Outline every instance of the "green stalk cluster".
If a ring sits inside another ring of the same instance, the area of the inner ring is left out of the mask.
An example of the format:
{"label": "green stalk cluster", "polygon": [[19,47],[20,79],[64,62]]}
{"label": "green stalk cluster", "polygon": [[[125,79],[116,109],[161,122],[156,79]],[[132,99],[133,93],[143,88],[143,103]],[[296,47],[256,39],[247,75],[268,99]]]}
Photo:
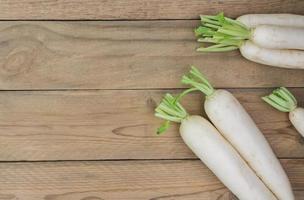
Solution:
{"label": "green stalk cluster", "polygon": [[188,74],[184,75],[182,78],[181,82],[185,84],[193,86],[187,91],[187,89],[184,93],[186,94],[189,91],[196,90],[198,90],[202,92],[207,96],[211,96],[214,92],[215,91],[213,87],[209,82],[207,79],[196,67],[192,66],[191,65],[191,69]]}
{"label": "green stalk cluster", "polygon": [[180,122],[188,116],[188,115],[187,111],[184,109],[182,105],[178,102],[176,97],[174,97],[170,94],[166,94],[164,98],[163,98],[161,102],[155,110],[155,116],[160,118],[166,120],[158,129],[156,134],[160,134],[166,131],[169,127],[171,122],[182,123]]}
{"label": "green stalk cluster", "polygon": [[195,34],[198,38],[198,42],[208,43],[212,43],[213,45],[206,47],[201,47],[197,49],[197,51],[208,52],[221,52],[234,50],[239,48],[246,39],[247,41],[250,37],[250,31],[245,25],[238,21],[225,17],[223,13],[219,13],[219,14],[215,16],[203,15],[200,16],[201,20],[201,25],[195,29]]}
{"label": "green stalk cluster", "polygon": [[286,88],[285,87],[281,87],[279,88],[274,90],[270,95],[263,97],[262,98],[264,101],[278,110],[284,112],[290,112],[296,108],[297,106],[297,101],[293,94]]}
{"label": "green stalk cluster", "polygon": [[181,104],[179,103],[183,96],[191,92],[196,91],[201,91],[207,95],[205,96],[209,96],[213,94],[215,90],[209,82],[201,72],[196,68],[192,66],[188,74],[184,75],[182,78],[182,83],[192,86],[189,89],[185,90],[175,97],[170,94],[166,94],[164,98],[163,98],[161,102],[155,110],[155,116],[159,118],[166,120],[158,129],[156,134],[160,134],[166,131],[169,127],[171,122],[181,123],[183,120],[189,116],[187,112]]}

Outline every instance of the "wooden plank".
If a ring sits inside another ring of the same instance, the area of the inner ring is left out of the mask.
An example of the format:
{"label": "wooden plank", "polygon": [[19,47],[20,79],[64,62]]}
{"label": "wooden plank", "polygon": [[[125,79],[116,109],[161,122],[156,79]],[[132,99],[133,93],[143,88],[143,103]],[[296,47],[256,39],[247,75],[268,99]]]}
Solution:
{"label": "wooden plank", "polygon": [[[0,93],[0,160],[76,160],[99,159],[173,159],[194,158],[194,156],[183,143],[178,133],[178,125],[174,125],[167,133],[161,136],[156,136],[155,131],[162,121],[154,117],[154,107],[167,90],[120,90],[114,91],[108,90],[103,91],[9,91]],[[260,96],[267,94],[272,90],[269,89],[244,89],[232,91],[252,116],[264,133],[279,157],[294,157],[303,158],[304,154],[303,140],[290,124],[287,114],[278,112],[261,101]],[[186,98],[184,103],[190,114],[202,114],[202,96],[198,93]],[[303,89],[292,89],[299,101],[299,105],[304,105],[304,96]],[[174,93],[179,91],[174,89]]]}
{"label": "wooden plank", "polygon": [[[228,191],[206,167],[199,161],[114,161],[110,162],[73,162],[17,163],[0,163],[0,195],[1,199],[9,200],[14,199],[34,200],[38,199],[53,200],[84,199],[131,199],[133,200],[138,199],[143,200],[147,199],[157,200],[161,199],[190,200],[200,199],[205,200],[230,200],[235,199]],[[304,160],[282,160],[282,163],[291,181],[293,188],[296,192],[297,199],[303,198],[304,182]]]}
{"label": "wooden plank", "polygon": [[224,0],[226,1],[218,0],[211,1],[207,0],[191,0],[187,1],[179,0],[169,0],[165,1],[159,0],[117,0],[113,1],[109,0],[105,0],[101,1],[97,0],[89,0],[85,1],[79,0],[59,0],[55,1],[45,0],[1,0],[0,9],[0,19],[63,19],[67,20],[84,19],[104,19],[108,20],[117,19],[197,19],[199,14],[213,14],[217,12],[223,11],[229,15],[233,16],[237,16],[248,13],[276,13],[281,12],[286,13],[290,12],[294,13],[303,14],[304,3],[300,0],[291,0],[287,1],[279,0],[260,0],[256,1],[244,0]]}
{"label": "wooden plank", "polygon": [[195,52],[197,45],[193,33],[193,28],[197,25],[198,21],[147,21],[127,22],[0,22],[0,90],[70,89],[127,89],[150,88],[170,88],[183,87],[180,83],[180,77],[189,70],[189,64],[198,65],[210,79],[215,86],[228,88],[267,87],[274,87],[282,85],[293,87],[304,87],[304,70],[290,70],[264,66],[248,61],[240,56],[238,52],[206,54]]}

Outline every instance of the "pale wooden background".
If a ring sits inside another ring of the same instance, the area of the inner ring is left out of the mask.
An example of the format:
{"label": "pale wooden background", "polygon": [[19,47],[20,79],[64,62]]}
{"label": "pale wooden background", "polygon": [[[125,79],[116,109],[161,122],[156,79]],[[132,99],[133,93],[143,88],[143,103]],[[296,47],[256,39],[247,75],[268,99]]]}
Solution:
{"label": "pale wooden background", "polygon": [[[304,199],[304,141],[289,123],[287,115],[274,110],[261,101],[260,97],[268,93],[275,87],[283,85],[290,87],[298,99],[300,105],[304,106],[304,71],[273,68],[249,62],[242,58],[237,51],[223,54],[202,54],[195,52],[196,43],[192,30],[198,23],[198,14],[214,14],[222,10],[231,18],[247,13],[270,13],[287,12],[304,15],[304,1],[300,0],[213,0],[170,0],[166,1],[156,0],[90,0],[86,1],[78,0],[0,0],[0,182],[0,200],[79,200],[117,200],[231,200],[235,198],[193,154],[188,150],[179,137],[177,126],[172,127],[164,136],[155,136],[155,130],[161,121],[153,117],[154,107],[166,92],[178,93],[182,87],[179,80],[182,74],[188,71],[190,64],[197,65],[209,78],[216,87],[227,88],[232,91],[249,112],[268,139],[287,172],[298,200]],[[188,110],[194,114],[202,113],[202,97],[199,93],[188,97],[184,103]]]}

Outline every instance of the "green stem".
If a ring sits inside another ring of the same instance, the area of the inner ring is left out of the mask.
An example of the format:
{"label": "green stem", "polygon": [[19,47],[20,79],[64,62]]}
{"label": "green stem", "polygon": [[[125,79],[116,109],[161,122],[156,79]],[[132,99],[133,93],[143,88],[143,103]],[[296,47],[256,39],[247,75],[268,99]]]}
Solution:
{"label": "green stem", "polygon": [[245,29],[249,30],[247,26],[241,22],[236,20],[230,19],[232,18],[224,17],[224,14],[222,12],[220,13],[219,14],[215,16],[209,15],[200,15],[201,20],[201,22],[203,18],[205,18],[212,19],[217,21],[219,18],[219,16],[223,17],[224,19],[232,24],[237,25],[244,28]]}
{"label": "green stem", "polygon": [[184,91],[176,97],[176,101],[180,101],[182,98],[183,97],[189,93],[194,91],[198,91],[200,89],[194,88],[190,88]]}
{"label": "green stem", "polygon": [[221,33],[228,35],[227,38],[236,39],[234,38],[239,38],[239,40],[247,39],[249,38],[249,34],[251,33],[244,33],[234,30],[222,28],[220,28],[219,27],[218,32]]}
{"label": "green stem", "polygon": [[177,98],[172,96],[171,94],[166,94],[159,105],[155,110],[155,116],[160,118],[166,120],[158,129],[156,134],[160,134],[164,132],[169,128],[170,122],[172,122],[181,123],[183,119],[184,119],[189,116],[187,112],[179,102]]}
{"label": "green stem", "polygon": [[205,26],[211,28],[215,29],[219,29],[220,27],[221,26],[217,25],[206,23]]}
{"label": "green stem", "polygon": [[216,21],[217,20],[210,19],[207,17],[202,17],[201,15],[201,21],[205,23],[208,23],[216,25],[220,25],[220,22]]}
{"label": "green stem", "polygon": [[284,87],[280,87],[280,88],[274,90],[270,95],[262,97],[263,100],[273,107],[280,111],[285,112],[290,112],[296,108],[297,106],[297,101],[295,97],[293,95],[288,89]]}
{"label": "green stem", "polygon": [[216,45],[213,45],[213,46],[205,48],[203,47],[197,49],[197,51],[202,52],[226,52],[238,49],[238,47],[234,46],[228,46],[220,47],[216,47]]}
{"label": "green stem", "polygon": [[200,38],[196,41],[200,42],[209,43],[215,43],[218,41],[216,39],[210,38]]}
{"label": "green stem", "polygon": [[189,90],[184,92],[184,93],[188,93],[191,91],[193,91],[198,90],[202,92],[207,96],[211,96],[215,91],[215,90],[212,85],[211,85],[207,79],[196,67],[192,66],[190,72],[182,77],[182,83],[187,84],[193,86],[191,87],[196,89]]}

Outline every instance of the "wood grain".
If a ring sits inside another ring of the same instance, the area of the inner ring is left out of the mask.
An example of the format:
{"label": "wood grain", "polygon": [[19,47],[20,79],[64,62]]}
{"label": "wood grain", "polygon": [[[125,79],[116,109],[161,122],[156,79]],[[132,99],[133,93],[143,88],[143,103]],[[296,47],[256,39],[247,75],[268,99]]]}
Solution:
{"label": "wood grain", "polygon": [[156,88],[170,88],[183,87],[180,83],[180,77],[189,70],[189,65],[194,64],[202,69],[216,87],[236,88],[259,87],[274,87],[281,86],[304,87],[304,71],[282,69],[260,65],[249,61],[241,57],[238,51],[227,53],[202,54],[195,51],[197,46],[192,30],[197,25],[198,21],[148,21],[126,22],[0,22],[0,90],[32,90],[41,89],[45,90],[72,89],[123,89]]}
{"label": "wood grain", "polygon": [[290,12],[294,13],[303,14],[304,3],[300,0],[291,0],[287,1],[281,0],[260,0],[256,1],[244,0],[212,0],[190,0],[186,1],[182,0],[169,0],[165,1],[159,0],[105,0],[101,1],[97,0],[88,0],[84,1],[80,0],[58,0],[54,1],[50,0],[1,0],[0,9],[0,19],[12,20],[19,19],[63,19],[67,20],[84,19],[107,19],[105,20],[130,19],[197,19],[199,14],[213,14],[217,12],[223,11],[230,16],[236,17],[237,16],[248,13],[274,13],[282,12],[286,13]]}
{"label": "wood grain", "polygon": [[[161,136],[156,136],[155,131],[162,121],[154,117],[154,108],[164,94],[171,91],[161,90],[105,90],[99,91],[9,91],[0,93],[0,160],[72,160],[105,159],[174,159],[195,158],[182,141],[177,130],[178,125],[174,125],[167,133]],[[245,107],[264,133],[278,156],[282,158],[291,157],[303,158],[304,152],[304,145],[303,140],[290,124],[287,114],[279,112],[262,102],[260,96],[270,93],[271,89],[243,89],[241,90],[232,90],[235,95]],[[197,93],[186,98],[184,103],[190,114],[202,114],[202,96]],[[304,94],[303,89],[292,89],[299,101],[299,105],[304,105]],[[174,94],[180,90],[173,90]]]}
{"label": "wood grain", "polygon": [[[218,54],[203,54],[195,52],[196,44],[192,29],[197,26],[199,14],[215,14],[221,11],[232,18],[247,13],[287,13],[304,14],[304,0],[260,0],[256,1],[244,0],[188,0],[114,0],[83,0],[0,0],[0,20],[23,20],[21,21],[0,21],[0,200],[21,200],[106,200],[110,199],[125,200],[237,200],[218,180],[188,149],[182,141],[178,133],[178,125],[174,125],[167,133],[161,136],[155,136],[155,130],[161,121],[153,116],[154,108],[161,98],[167,92],[178,93],[183,86],[179,83],[181,75],[188,71],[190,63],[199,66],[216,87],[229,88],[244,88],[231,90],[246,108],[263,132],[281,161],[291,181],[297,200],[304,200],[304,141],[291,125],[286,114],[278,112],[262,102],[259,97],[272,91],[264,88],[277,86],[302,87],[292,90],[298,99],[300,106],[304,106],[304,71],[283,69],[268,67],[245,60],[237,51]],[[197,93],[186,98],[184,103],[189,112],[195,114],[202,113],[202,96]],[[111,20],[107,21],[24,21],[25,20]]]}
{"label": "wood grain", "polygon": [[[121,199],[144,200],[195,200],[199,199],[206,200],[230,200],[235,199],[228,191],[206,167],[199,161],[188,161],[144,161],[80,162],[18,163],[1,163],[0,168],[0,198],[6,200],[18,199],[27,200],[66,200],[70,199],[93,200]],[[290,179],[293,188],[296,192],[297,199],[303,199],[303,194],[304,184],[303,180],[304,174],[304,160],[299,159],[297,160],[281,160],[282,163]]]}

